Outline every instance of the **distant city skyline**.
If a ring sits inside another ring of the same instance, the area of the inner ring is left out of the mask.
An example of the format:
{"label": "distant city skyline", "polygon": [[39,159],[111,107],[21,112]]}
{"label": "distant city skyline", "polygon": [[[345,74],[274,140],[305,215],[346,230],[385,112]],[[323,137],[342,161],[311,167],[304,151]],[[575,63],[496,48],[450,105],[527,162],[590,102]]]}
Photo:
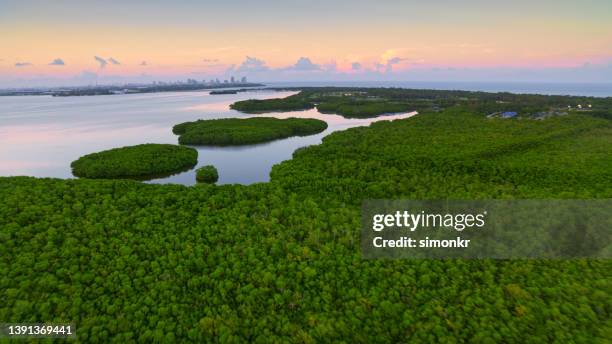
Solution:
{"label": "distant city skyline", "polygon": [[466,81],[605,82],[612,80],[612,1],[596,0],[574,1],[475,1],[338,1],[182,1],[171,2],[156,0],[144,2],[94,1],[68,1],[0,0],[0,87],[32,87],[185,80],[189,78],[200,80],[242,78],[257,82],[291,81]]}

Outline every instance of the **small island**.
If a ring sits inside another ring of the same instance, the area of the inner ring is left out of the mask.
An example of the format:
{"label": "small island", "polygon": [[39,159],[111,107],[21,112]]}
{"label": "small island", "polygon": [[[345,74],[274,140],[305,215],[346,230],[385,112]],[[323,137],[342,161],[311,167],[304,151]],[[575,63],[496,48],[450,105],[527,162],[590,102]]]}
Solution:
{"label": "small island", "polygon": [[303,98],[300,92],[300,94],[289,96],[285,98],[276,98],[260,100],[261,99],[252,99],[236,102],[230,105],[231,109],[240,111],[246,113],[260,113],[271,112],[292,111],[296,111],[312,109],[315,105],[311,102]]}
{"label": "small island", "polygon": [[237,94],[238,92],[238,90],[217,90],[209,92],[210,95],[218,95],[233,94]]}
{"label": "small island", "polygon": [[193,122],[186,122],[173,126],[173,133],[179,136],[179,144],[205,145],[225,146],[232,145],[242,145],[266,142],[294,136],[305,136],[323,132],[327,127],[327,123],[321,120],[296,118],[280,119],[267,117],[241,119],[235,118],[208,120],[200,120]]}
{"label": "small island", "polygon": [[196,170],[196,181],[200,183],[215,184],[218,180],[218,172],[216,168],[214,166],[210,165],[206,165],[206,166],[201,167]]}
{"label": "small island", "polygon": [[198,151],[192,148],[168,144],[143,144],[139,145],[116,148],[86,155],[71,163],[72,171],[75,176],[79,177],[97,179],[131,178],[140,179],[151,179],[157,176],[171,174],[192,168],[197,164]]}
{"label": "small island", "polygon": [[319,112],[329,114],[337,114],[347,118],[370,118],[382,115],[414,111],[417,106],[414,102],[409,102],[405,100],[395,99],[394,94],[390,92],[370,92],[366,89],[354,90],[350,89],[346,90],[330,88],[320,88],[303,90],[299,93],[282,99],[269,99],[259,100],[253,99],[232,103],[230,108],[247,113],[258,113],[284,111],[293,111],[310,109],[316,107]]}

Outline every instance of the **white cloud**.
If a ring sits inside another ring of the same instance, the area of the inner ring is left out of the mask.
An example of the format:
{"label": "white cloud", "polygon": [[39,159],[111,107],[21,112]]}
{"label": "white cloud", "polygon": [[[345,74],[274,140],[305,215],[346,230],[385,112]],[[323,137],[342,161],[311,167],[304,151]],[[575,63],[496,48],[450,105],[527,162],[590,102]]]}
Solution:
{"label": "white cloud", "polygon": [[65,64],[65,63],[61,58],[57,58],[55,59],[49,63],[49,65],[58,66],[64,66]]}
{"label": "white cloud", "polygon": [[265,72],[271,69],[266,65],[266,62],[262,60],[255,57],[246,56],[246,59],[242,63],[235,71],[244,73],[257,72]]}
{"label": "white cloud", "polygon": [[99,64],[99,68],[103,69],[104,68],[105,68],[108,63],[107,62],[105,59],[98,56],[94,56],[94,58]]}
{"label": "white cloud", "polygon": [[[416,81],[455,82],[578,82],[582,83],[599,82],[609,82],[612,78],[612,60],[607,60],[603,63],[593,62],[569,68],[522,68],[516,67],[480,68],[463,68],[455,66],[423,64],[422,60],[406,58],[404,54],[399,56],[388,56],[383,62],[367,63],[359,59],[346,59],[338,69],[335,61],[321,62],[303,56],[295,63],[289,66],[275,68],[268,66],[265,60],[248,55],[240,65],[231,65],[228,69],[223,63],[206,66],[202,63],[192,66],[188,71],[156,73],[154,68],[141,68],[151,72],[147,75],[127,74],[107,75],[86,71],[73,77],[29,75],[0,75],[0,85],[7,87],[18,85],[38,86],[57,85],[79,85],[111,83],[147,82],[152,80],[173,81],[192,78],[195,72],[199,78],[211,79],[218,78],[222,80],[233,76],[239,78],[245,76],[251,81],[258,82],[324,81],[328,82],[377,81]],[[102,69],[109,64],[108,59],[94,57]],[[28,62],[19,62],[15,65],[23,67],[32,65]],[[397,68],[399,64],[412,68]]]}
{"label": "white cloud", "polygon": [[385,67],[385,72],[388,73],[392,72],[393,70],[393,66],[407,60],[406,58],[394,57],[387,59],[387,61]]}
{"label": "white cloud", "polygon": [[285,69],[287,70],[302,71],[319,71],[322,69],[320,65],[316,64],[315,64],[307,57],[300,57],[295,64]]}

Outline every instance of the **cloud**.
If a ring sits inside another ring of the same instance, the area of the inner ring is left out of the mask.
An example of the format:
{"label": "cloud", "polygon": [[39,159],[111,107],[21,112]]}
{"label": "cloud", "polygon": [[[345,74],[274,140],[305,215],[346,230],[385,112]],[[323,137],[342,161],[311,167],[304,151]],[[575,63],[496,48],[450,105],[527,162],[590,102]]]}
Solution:
{"label": "cloud", "polygon": [[380,57],[380,61],[375,66],[376,70],[382,72],[389,73],[393,72],[393,66],[406,61],[410,61],[409,58],[400,57],[398,56],[410,54],[410,50],[403,48],[394,48],[392,49],[388,49],[382,53]]}
{"label": "cloud", "polygon": [[362,67],[362,65],[358,62],[353,62],[351,66],[352,70],[355,70],[356,71],[361,69]]}
{"label": "cloud", "polygon": [[16,64],[15,62],[15,67],[21,67],[32,66],[33,64],[29,62],[17,62]]}
{"label": "cloud", "polygon": [[107,62],[106,60],[98,56],[94,56],[94,58],[99,64],[99,68],[104,69],[108,63]]}
{"label": "cloud", "polygon": [[142,61],[140,64],[140,66],[147,66],[148,65],[146,61]]}
{"label": "cloud", "polygon": [[59,66],[63,66],[65,65],[64,61],[60,58],[58,58],[54,59],[51,63],[50,61],[49,65]]}
{"label": "cloud", "polygon": [[307,57],[300,57],[294,65],[287,68],[287,70],[304,71],[317,71],[321,70],[321,66],[317,64],[315,64]]}
{"label": "cloud", "polygon": [[385,67],[385,72],[388,73],[392,72],[393,70],[393,65],[399,64],[400,62],[408,60],[406,58],[394,57],[387,59],[387,61]]}
{"label": "cloud", "polygon": [[246,56],[246,58],[242,63],[236,70],[238,72],[262,72],[270,70],[270,68],[266,65],[265,61],[262,60],[255,57]]}
{"label": "cloud", "polygon": [[110,63],[113,65],[120,65],[121,63],[115,59],[111,57],[107,59],[105,59],[99,56],[94,56],[94,58],[99,64],[99,68],[103,69]]}
{"label": "cloud", "polygon": [[[201,78],[211,79],[227,79],[232,76],[237,77],[247,76],[251,81],[262,82],[293,82],[297,80],[325,85],[354,85],[350,82],[389,82],[389,88],[392,85],[417,88],[462,88],[465,84],[452,86],[451,82],[544,82],[549,83],[560,82],[601,83],[612,81],[612,63],[606,61],[602,63],[593,62],[587,67],[581,65],[574,67],[542,68],[495,67],[489,68],[463,68],[459,66],[437,65],[417,65],[410,69],[396,68],[390,73],[385,73],[386,60],[378,63],[378,70],[374,70],[374,64],[359,62],[363,65],[359,71],[351,70],[351,62],[349,58],[347,68],[330,69],[334,61],[321,63],[322,71],[302,72],[296,79],[296,73],[282,68],[268,68],[265,72],[249,73],[236,73],[236,67],[228,70],[201,71]],[[153,80],[172,81],[193,78],[195,74],[161,74],[148,76],[142,75],[106,75],[96,68],[71,77],[59,76],[19,76],[0,73],[0,87],[67,86],[104,84],[145,83]],[[604,89],[596,87],[592,91],[594,95],[608,96]],[[413,63],[409,59],[401,64]]]}
{"label": "cloud", "polygon": [[402,61],[406,60],[408,60],[404,58],[394,57],[390,59],[387,62],[388,66],[389,64],[391,65],[396,64]]}

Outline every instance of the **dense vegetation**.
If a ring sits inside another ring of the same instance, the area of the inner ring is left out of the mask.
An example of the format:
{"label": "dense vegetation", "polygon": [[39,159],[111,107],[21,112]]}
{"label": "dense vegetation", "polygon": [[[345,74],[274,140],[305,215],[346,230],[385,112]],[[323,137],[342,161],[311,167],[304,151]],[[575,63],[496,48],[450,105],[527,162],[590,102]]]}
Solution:
{"label": "dense vegetation", "polygon": [[193,122],[187,122],[179,124],[173,127],[173,133],[179,135],[179,143],[183,144],[206,145],[241,145],[265,142],[293,136],[303,136],[315,134],[324,131],[327,127],[327,123],[322,120],[297,118],[280,119],[267,117],[242,119],[235,118],[208,120],[200,120]]}
{"label": "dense vegetation", "polygon": [[580,113],[541,120],[504,120],[475,115],[469,106],[454,107],[441,112],[424,112],[409,119],[374,124],[329,135],[321,145],[296,150],[293,158],[274,167],[269,184],[208,186],[150,185],[129,181],[62,180],[19,177],[0,179],[0,243],[0,318],[7,322],[75,321],[78,341],[91,343],[166,342],[336,342],[359,343],[388,342],[567,343],[603,343],[610,337],[612,305],[611,260],[362,260],[359,249],[360,202],[368,198],[425,199],[560,198],[612,198],[612,121]]}
{"label": "dense vegetation", "polygon": [[551,118],[543,121],[489,119],[470,114],[463,110],[450,110],[444,113],[430,113],[418,115],[412,121],[374,122],[370,128],[353,128],[342,134],[333,134],[323,139],[324,144],[296,151],[292,162],[275,166],[272,171],[272,179],[281,182],[287,188],[314,196],[325,190],[345,201],[355,202],[364,198],[385,198],[397,194],[418,199],[455,197],[469,199],[477,197],[506,198],[548,198],[553,197],[606,198],[612,195],[612,160],[609,155],[612,151],[612,121],[594,118],[583,113]]}
{"label": "dense vegetation", "polygon": [[[321,113],[334,113],[349,118],[359,118],[374,117],[389,113],[413,111],[439,111],[456,106],[460,106],[480,114],[489,114],[499,112],[517,112],[524,117],[545,117],[549,114],[557,114],[575,111],[603,111],[607,113],[612,112],[612,101],[608,98],[600,98],[573,96],[566,96],[522,95],[503,92],[495,93],[464,91],[430,90],[390,88],[342,88],[329,87],[323,88],[277,89],[301,91],[297,94],[283,99],[249,100],[235,103],[230,107],[245,112],[267,112],[302,109],[316,107]],[[292,104],[302,104],[298,107],[292,108]]]}
{"label": "dense vegetation", "polygon": [[288,97],[282,98],[265,99],[265,100],[252,99],[243,101],[236,102],[230,105],[230,109],[238,110],[247,113],[258,113],[276,111],[274,112],[283,111],[290,111],[305,110],[313,108],[314,104],[304,99],[299,95],[293,95]]}
{"label": "dense vegetation", "polygon": [[196,170],[196,179],[198,182],[205,183],[211,183],[209,184],[216,183],[218,180],[218,172],[216,168],[214,166],[210,165],[206,165],[206,166],[201,167]]}
{"label": "dense vegetation", "polygon": [[74,176],[89,178],[129,178],[134,177],[141,178],[172,173],[191,168],[196,165],[198,153],[195,149],[181,146],[166,144],[143,144],[139,145],[117,148],[90,154],[84,156],[75,161],[71,165]]}
{"label": "dense vegetation", "polygon": [[335,102],[331,101],[325,102],[317,105],[317,110],[322,113],[327,113],[340,114],[348,118],[364,118],[373,117],[384,114],[404,112],[411,110],[409,105],[401,103],[394,103],[386,101],[364,101],[352,100],[350,101],[339,101]]}

